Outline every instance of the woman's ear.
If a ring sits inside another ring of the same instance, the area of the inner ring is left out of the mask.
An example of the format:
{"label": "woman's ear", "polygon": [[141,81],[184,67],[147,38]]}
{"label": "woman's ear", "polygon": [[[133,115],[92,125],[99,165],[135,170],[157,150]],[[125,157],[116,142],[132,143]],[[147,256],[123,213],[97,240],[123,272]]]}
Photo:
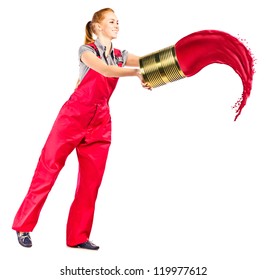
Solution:
{"label": "woman's ear", "polygon": [[96,29],[97,31],[101,31],[102,29],[101,25],[98,23],[96,23]]}

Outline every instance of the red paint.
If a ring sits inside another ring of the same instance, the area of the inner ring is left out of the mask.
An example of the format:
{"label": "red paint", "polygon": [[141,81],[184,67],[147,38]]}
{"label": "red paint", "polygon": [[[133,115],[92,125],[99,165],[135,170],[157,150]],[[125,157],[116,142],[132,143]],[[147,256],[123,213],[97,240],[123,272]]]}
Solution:
{"label": "red paint", "polygon": [[243,92],[241,98],[237,101],[233,107],[236,111],[235,121],[237,119],[246,103],[247,99],[250,95],[254,71],[254,63],[253,58],[250,52],[244,44],[236,38],[225,32],[214,30],[205,30],[196,32],[184,37],[175,44],[176,55],[182,70],[187,77],[192,76],[199,72],[203,68],[208,65],[214,63],[218,63],[225,64],[233,68],[236,73],[240,76],[243,86]]}

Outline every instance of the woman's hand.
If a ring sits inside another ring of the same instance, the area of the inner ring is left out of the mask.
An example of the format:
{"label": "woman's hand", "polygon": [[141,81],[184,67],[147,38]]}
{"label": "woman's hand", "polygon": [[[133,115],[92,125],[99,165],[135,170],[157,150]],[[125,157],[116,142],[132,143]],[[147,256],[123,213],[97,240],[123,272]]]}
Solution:
{"label": "woman's hand", "polygon": [[137,73],[137,75],[141,82],[142,87],[149,90],[153,90],[152,89],[151,85],[147,82],[144,81],[143,74],[142,76],[140,69]]}
{"label": "woman's hand", "polygon": [[152,89],[152,88],[148,82],[141,82],[142,87],[151,91]]}

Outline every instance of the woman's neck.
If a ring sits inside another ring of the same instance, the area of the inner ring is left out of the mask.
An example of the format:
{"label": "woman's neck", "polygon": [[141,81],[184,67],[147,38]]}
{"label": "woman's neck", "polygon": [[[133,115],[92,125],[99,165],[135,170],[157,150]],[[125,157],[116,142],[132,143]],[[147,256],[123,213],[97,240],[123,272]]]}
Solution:
{"label": "woman's neck", "polygon": [[109,55],[110,51],[111,51],[112,43],[110,39],[108,38],[104,38],[106,37],[99,36],[98,38],[102,45],[106,47],[106,53],[104,54]]}

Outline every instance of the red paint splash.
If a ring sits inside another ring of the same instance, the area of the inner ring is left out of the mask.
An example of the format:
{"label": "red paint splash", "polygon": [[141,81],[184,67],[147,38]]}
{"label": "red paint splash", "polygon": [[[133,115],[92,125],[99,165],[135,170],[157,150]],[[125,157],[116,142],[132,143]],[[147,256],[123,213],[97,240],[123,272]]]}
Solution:
{"label": "red paint splash", "polygon": [[233,68],[233,69],[241,78],[243,86],[243,91],[242,95],[233,107],[236,112],[235,121],[240,114],[251,92],[254,69],[254,61],[250,51],[241,41],[227,33],[215,30],[202,30],[184,37],[175,44],[175,51],[181,68],[186,77],[192,76],[199,72],[201,69],[210,64],[215,63],[225,64]]}

